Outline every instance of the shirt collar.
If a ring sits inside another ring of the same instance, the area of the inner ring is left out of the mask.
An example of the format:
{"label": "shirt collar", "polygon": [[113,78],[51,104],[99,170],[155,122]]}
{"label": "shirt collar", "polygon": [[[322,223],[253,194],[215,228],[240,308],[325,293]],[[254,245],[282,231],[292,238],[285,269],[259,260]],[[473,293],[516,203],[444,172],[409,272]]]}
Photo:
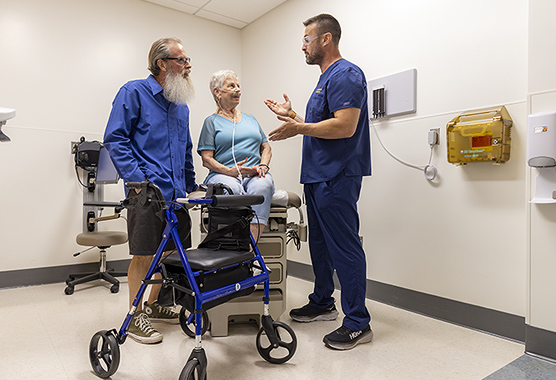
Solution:
{"label": "shirt collar", "polygon": [[147,82],[149,85],[153,94],[153,96],[163,92],[163,88],[162,87],[157,81],[153,75],[152,74],[147,78]]}

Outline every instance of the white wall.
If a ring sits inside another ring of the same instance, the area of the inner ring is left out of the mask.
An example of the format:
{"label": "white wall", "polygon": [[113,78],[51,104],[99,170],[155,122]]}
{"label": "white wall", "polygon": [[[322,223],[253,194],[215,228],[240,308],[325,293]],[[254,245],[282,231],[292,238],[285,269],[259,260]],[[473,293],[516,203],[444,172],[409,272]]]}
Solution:
{"label": "white wall", "polygon": [[[17,108],[17,116],[3,128],[13,142],[0,145],[0,199],[2,203],[0,222],[0,271],[63,265],[96,260],[94,253],[75,259],[70,255],[78,249],[73,239],[82,227],[81,192],[73,171],[70,142],[84,135],[89,139],[101,139],[115,91],[127,80],[146,77],[146,55],[152,41],[162,36],[175,35],[183,39],[186,51],[193,59],[193,77],[198,95],[192,106],[192,134],[195,142],[203,119],[215,109],[206,84],[211,73],[220,68],[231,68],[241,75],[243,91],[242,109],[256,115],[267,133],[279,124],[262,102],[266,97],[280,98],[283,91],[289,94],[300,115],[319,76],[319,68],[305,65],[301,50],[302,20],[321,12],[334,13],[344,28],[340,50],[346,58],[358,64],[371,79],[415,67],[418,71],[417,114],[376,123],[380,134],[388,148],[405,160],[418,164],[427,163],[429,151],[426,138],[429,128],[442,128],[441,145],[435,148],[433,163],[439,169],[439,180],[430,184],[419,171],[402,166],[386,155],[373,135],[373,176],[365,179],[360,205],[361,229],[368,258],[368,278],[518,315],[526,315],[527,208],[526,203],[525,129],[528,93],[556,89],[553,51],[540,72],[528,59],[528,0],[420,0],[344,0],[290,0],[241,31],[138,0],[21,0],[16,2],[0,0],[0,89],[0,106]],[[460,112],[495,105],[506,105],[514,121],[511,161],[503,165],[475,164],[459,168],[446,163],[445,124]],[[299,178],[301,138],[273,144],[272,172],[279,187],[301,193]],[[532,29],[529,45],[532,62],[547,56],[542,46],[553,46],[556,38],[546,41]],[[529,22],[546,20],[554,11],[551,0],[530,0],[535,4]],[[555,220],[545,210],[535,217],[548,233]],[[301,252],[290,251],[289,259],[309,264],[306,244]],[[113,247],[110,259],[128,258],[126,247]],[[544,302],[549,272],[534,295]],[[553,242],[548,239],[539,243],[546,257]],[[553,327],[546,312],[536,325]],[[108,191],[107,198],[119,199],[122,189]],[[545,96],[532,102],[534,108],[549,103]],[[551,260],[538,263],[538,272],[547,271]],[[207,173],[196,159],[199,181]]]}
{"label": "white wall", "polygon": [[[349,0],[342,2],[330,0],[290,0],[244,29],[242,33],[243,108],[255,114],[267,132],[280,124],[261,102],[265,97],[280,98],[283,91],[291,97],[295,111],[303,115],[306,102],[318,79],[319,67],[306,65],[301,48],[304,19],[322,12],[331,13],[338,18],[344,30],[340,46],[343,56],[357,64],[365,71],[368,80],[412,68],[418,70],[417,114],[376,123],[380,136],[390,150],[408,162],[423,165],[428,161],[427,131],[431,128],[441,127],[441,145],[435,148],[433,163],[439,170],[439,181],[428,183],[421,172],[403,166],[387,156],[373,135],[373,176],[365,179],[360,202],[361,231],[368,260],[368,278],[390,284],[519,315],[525,315],[526,284],[525,261],[526,230],[525,173],[525,135],[527,80],[527,0],[414,1],[410,0]],[[511,160],[500,167],[481,162],[458,168],[448,164],[446,158],[445,126],[452,118],[464,111],[505,104],[514,120]],[[273,144],[273,171],[279,187],[302,191],[298,183],[301,137]],[[310,263],[305,244],[300,254],[290,248],[289,259],[305,263]]]}
{"label": "white wall", "polygon": [[[556,266],[556,222],[556,205],[542,205],[534,204],[529,206],[531,218],[529,233],[531,243],[529,249],[530,267],[530,291],[529,295],[530,311],[527,315],[527,323],[535,327],[556,332],[556,321],[554,317],[556,310],[556,300],[554,296],[554,290],[556,286],[556,278],[553,273]],[[556,2],[549,0],[530,0],[529,21],[529,112],[556,112],[556,52],[554,48],[556,41],[556,26],[553,21],[553,17],[556,13]],[[534,192],[534,180],[538,174],[538,170],[529,168],[530,179],[528,183],[530,195]]]}
{"label": "white wall", "polygon": [[[176,36],[182,39],[187,54],[192,57],[192,78],[197,90],[197,97],[191,106],[191,128],[195,146],[203,119],[215,109],[208,88],[208,81],[211,74],[223,66],[241,72],[241,43],[239,30],[146,2],[135,0],[20,0],[16,1],[0,0],[0,107],[16,108],[17,116],[2,129],[13,141],[0,144],[0,271],[64,265],[98,260],[97,254],[92,251],[75,259],[72,254],[81,248],[75,244],[75,237],[82,229],[82,191],[76,180],[69,141],[77,141],[82,135],[91,140],[102,138],[112,101],[119,87],[129,80],[148,77],[147,55],[152,42],[161,37]],[[123,195],[123,185],[106,188],[106,200],[119,200]],[[129,257],[126,245],[110,249],[109,259],[124,259]],[[125,221],[104,222],[102,227],[125,230]],[[207,175],[195,153],[198,181]]]}

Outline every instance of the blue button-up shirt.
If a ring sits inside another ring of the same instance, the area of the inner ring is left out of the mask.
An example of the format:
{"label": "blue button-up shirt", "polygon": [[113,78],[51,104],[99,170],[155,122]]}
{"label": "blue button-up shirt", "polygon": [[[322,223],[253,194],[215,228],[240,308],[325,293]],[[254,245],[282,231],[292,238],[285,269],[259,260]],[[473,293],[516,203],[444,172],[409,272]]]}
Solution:
{"label": "blue button-up shirt", "polygon": [[104,143],[121,178],[126,182],[141,182],[147,179],[159,186],[166,201],[186,196],[186,192],[190,192],[196,189],[194,168],[192,158],[192,142],[189,129],[189,107],[168,102],[164,96],[162,87],[151,74],[147,79],[130,81],[120,89],[113,102],[113,106],[104,135]]}

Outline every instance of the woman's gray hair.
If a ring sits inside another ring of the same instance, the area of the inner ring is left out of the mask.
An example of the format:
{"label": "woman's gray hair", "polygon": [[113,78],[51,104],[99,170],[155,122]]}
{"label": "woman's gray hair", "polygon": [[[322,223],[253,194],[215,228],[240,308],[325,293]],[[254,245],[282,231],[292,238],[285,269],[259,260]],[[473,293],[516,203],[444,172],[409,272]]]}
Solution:
{"label": "woman's gray hair", "polygon": [[148,59],[148,68],[155,77],[159,75],[161,70],[157,63],[158,60],[161,59],[170,58],[171,52],[169,48],[175,44],[182,44],[181,40],[174,37],[169,38],[162,38],[158,40],[153,43],[149,52]]}
{"label": "woman's gray hair", "polygon": [[218,99],[214,92],[214,88],[222,89],[222,87],[227,79],[232,77],[238,79],[237,74],[231,70],[221,70],[212,74],[209,84],[210,90],[216,103],[218,104]]}

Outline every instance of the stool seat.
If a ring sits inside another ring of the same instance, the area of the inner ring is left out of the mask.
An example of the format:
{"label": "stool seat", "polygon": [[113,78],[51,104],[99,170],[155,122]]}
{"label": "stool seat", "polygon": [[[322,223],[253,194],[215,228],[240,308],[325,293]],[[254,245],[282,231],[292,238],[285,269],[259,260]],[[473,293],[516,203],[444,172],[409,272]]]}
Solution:
{"label": "stool seat", "polygon": [[127,233],[119,231],[95,231],[91,232],[81,233],[77,235],[76,240],[77,244],[84,246],[108,247],[113,245],[117,245],[126,243],[128,239]]}

